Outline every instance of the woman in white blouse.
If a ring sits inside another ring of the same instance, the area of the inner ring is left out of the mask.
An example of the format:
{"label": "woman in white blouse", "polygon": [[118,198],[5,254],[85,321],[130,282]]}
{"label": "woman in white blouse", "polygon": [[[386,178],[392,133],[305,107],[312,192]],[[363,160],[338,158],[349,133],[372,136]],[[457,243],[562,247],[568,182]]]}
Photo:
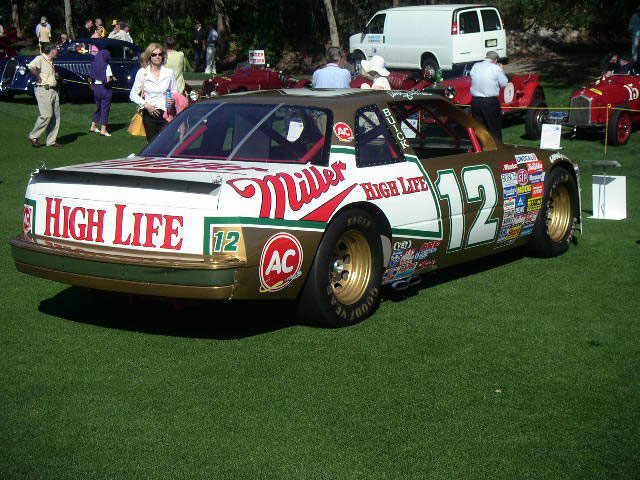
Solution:
{"label": "woman in white blouse", "polygon": [[174,72],[165,66],[167,59],[167,53],[164,47],[157,43],[151,43],[146,49],[142,57],[142,67],[138,71],[129,96],[132,101],[137,104],[139,108],[143,109],[143,122],[145,129],[148,142],[168,123],[163,117],[165,110],[174,106],[174,100],[166,95],[168,90],[172,95],[177,92],[176,78]]}

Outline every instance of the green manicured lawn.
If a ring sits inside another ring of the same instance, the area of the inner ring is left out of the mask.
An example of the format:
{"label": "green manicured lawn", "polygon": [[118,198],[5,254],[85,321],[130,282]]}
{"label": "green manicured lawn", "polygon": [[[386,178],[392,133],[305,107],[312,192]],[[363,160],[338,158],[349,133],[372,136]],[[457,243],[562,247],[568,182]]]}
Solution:
{"label": "green manicured lawn", "polygon": [[[332,330],[295,325],[289,303],[221,303],[173,304],[99,295],[16,272],[6,240],[21,231],[23,197],[31,170],[123,156],[141,150],[146,140],[130,136],[125,129],[134,110],[130,102],[112,105],[112,138],[87,133],[92,105],[63,104],[60,139],[66,147],[33,149],[26,138],[38,113],[35,102],[19,96],[13,103],[0,102],[1,226],[2,318],[0,325],[0,478],[51,478],[372,479],[634,479],[640,476],[640,325],[638,321],[640,274],[640,132],[636,132],[627,146],[608,149],[607,158],[624,164],[610,173],[627,176],[628,219],[621,221],[590,220],[592,168],[588,162],[604,158],[602,142],[564,139],[562,152],[581,163],[584,233],[565,255],[554,259],[528,258],[517,251],[427,276],[421,288],[405,296],[387,295],[375,317],[351,328]],[[536,144],[522,139],[524,125],[515,122],[503,131],[507,143]],[[546,96],[566,102],[570,88]]]}

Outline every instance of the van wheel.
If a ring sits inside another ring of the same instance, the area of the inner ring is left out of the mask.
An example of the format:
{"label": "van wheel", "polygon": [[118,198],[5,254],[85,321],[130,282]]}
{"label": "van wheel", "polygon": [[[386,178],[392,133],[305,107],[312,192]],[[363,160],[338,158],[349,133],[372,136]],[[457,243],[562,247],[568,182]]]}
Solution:
{"label": "van wheel", "polygon": [[569,244],[573,236],[579,216],[579,209],[578,190],[574,178],[565,168],[556,167],[549,174],[545,182],[542,206],[538,214],[529,244],[529,248],[532,253],[547,257],[557,256],[568,250]]}
{"label": "van wheel", "polygon": [[360,75],[360,70],[361,62],[366,59],[365,55],[361,52],[359,51],[355,53],[354,52],[353,59],[354,71],[356,75]]}
{"label": "van wheel", "polygon": [[337,215],[328,227],[318,249],[301,295],[298,300],[298,316],[301,320],[332,327],[344,327],[360,322],[376,311],[380,300],[382,271],[383,267],[382,245],[377,225],[373,217],[364,210],[352,209]]}
{"label": "van wheel", "polygon": [[428,57],[423,60],[421,66],[423,73],[424,77],[433,81],[436,77],[436,73],[439,68],[438,62],[432,57]]}

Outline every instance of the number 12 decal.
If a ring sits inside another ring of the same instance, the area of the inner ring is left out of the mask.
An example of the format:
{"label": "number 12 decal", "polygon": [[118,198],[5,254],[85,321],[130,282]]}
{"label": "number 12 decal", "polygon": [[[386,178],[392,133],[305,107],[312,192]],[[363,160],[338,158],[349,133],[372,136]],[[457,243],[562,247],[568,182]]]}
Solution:
{"label": "number 12 decal", "polygon": [[461,175],[468,204],[482,202],[478,210],[475,218],[466,236],[466,243],[464,236],[465,225],[464,206],[461,186],[453,169],[438,170],[438,179],[435,182],[440,200],[446,199],[449,205],[450,221],[448,252],[452,252],[465,248],[469,248],[493,242],[496,236],[498,228],[498,222],[497,218],[491,218],[498,201],[496,184],[491,169],[485,165],[463,167]]}
{"label": "number 12 decal", "polygon": [[[231,230],[226,232],[226,239],[225,236],[225,231],[217,231],[213,236],[214,239],[213,252],[237,252],[238,248],[238,242],[240,239],[240,232]],[[226,240],[226,241],[223,248],[223,241]]]}

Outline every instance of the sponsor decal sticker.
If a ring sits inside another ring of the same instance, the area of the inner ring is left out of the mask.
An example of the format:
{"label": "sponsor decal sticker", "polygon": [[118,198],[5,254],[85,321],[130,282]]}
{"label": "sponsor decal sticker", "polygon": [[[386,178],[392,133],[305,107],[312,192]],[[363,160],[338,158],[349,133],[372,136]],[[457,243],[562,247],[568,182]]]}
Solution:
{"label": "sponsor decal sticker", "polygon": [[398,270],[397,268],[388,268],[383,275],[382,284],[386,284],[390,283],[394,281],[397,274]]}
{"label": "sponsor decal sticker", "polygon": [[527,170],[523,169],[519,169],[518,172],[518,184],[520,185],[524,185],[528,183],[528,174]]}
{"label": "sponsor decal sticker", "polygon": [[400,263],[404,250],[394,250],[391,255],[388,267],[390,268],[397,267]]}
{"label": "sponsor decal sticker", "polygon": [[524,222],[526,217],[523,213],[523,215],[518,215],[514,217],[513,226],[522,225]]}
{"label": "sponsor decal sticker", "polygon": [[544,182],[545,176],[545,172],[543,171],[541,172],[532,173],[529,175],[529,179],[530,183],[539,183]]}
{"label": "sponsor decal sticker", "polygon": [[523,154],[515,155],[515,159],[517,163],[524,163],[532,161],[538,161],[537,156],[533,153],[529,153],[527,154]]}
{"label": "sponsor decal sticker", "polygon": [[266,242],[263,248],[260,261],[259,272],[261,288],[260,286],[260,293],[269,292],[275,292],[283,289],[295,279],[301,276],[301,270],[303,259],[303,251],[300,243],[297,238],[290,234],[285,232],[281,232],[274,235]]}
{"label": "sponsor decal sticker", "polygon": [[527,170],[529,173],[536,172],[543,170],[543,163],[540,161],[537,161],[533,162],[528,162],[526,163],[527,167]]}
{"label": "sponsor decal sticker", "polygon": [[502,184],[503,184],[503,188],[505,187],[517,185],[518,176],[517,178],[517,172],[513,171],[515,172],[510,172],[501,174]]}
{"label": "sponsor decal sticker", "polygon": [[532,186],[529,184],[526,185],[522,185],[518,186],[518,195],[525,195],[532,192]]}
{"label": "sponsor decal sticker", "polygon": [[510,210],[515,208],[515,198],[508,198],[504,200],[504,210]]}
{"label": "sponsor decal sticker", "polygon": [[411,247],[413,241],[409,240],[404,240],[406,241],[399,241],[394,243],[394,250],[403,250]]}
{"label": "sponsor decal sticker", "polygon": [[533,198],[538,197],[542,197],[544,193],[544,184],[542,183],[537,183],[539,184],[534,184],[530,186],[531,188],[531,195]]}
{"label": "sponsor decal sticker", "polygon": [[536,220],[539,213],[539,210],[535,210],[527,212],[526,221],[528,223],[534,223]]}
{"label": "sponsor decal sticker", "polygon": [[517,188],[515,185],[511,187],[505,187],[504,190],[504,196],[506,200],[506,198],[515,197],[517,194]]}
{"label": "sponsor decal sticker", "polygon": [[518,225],[520,226],[513,226],[509,231],[507,238],[507,240],[514,239],[515,239],[519,236],[522,229],[522,225]]}
{"label": "sponsor decal sticker", "polygon": [[531,224],[529,225],[524,225],[521,231],[520,236],[527,236],[531,234],[535,225]]}
{"label": "sponsor decal sticker", "polygon": [[427,269],[432,270],[436,268],[436,260],[434,259],[427,259],[418,263],[417,267],[415,268],[418,270]]}
{"label": "sponsor decal sticker", "polygon": [[508,161],[510,162],[504,162],[500,163],[501,171],[501,172],[505,173],[506,172],[513,172],[517,171],[518,167],[517,163],[512,161]]}
{"label": "sponsor decal sticker", "polygon": [[532,198],[528,200],[527,205],[527,210],[529,211],[534,210],[538,210],[541,208],[542,204],[542,199],[543,198],[540,197],[536,198]]}
{"label": "sponsor decal sticker", "polygon": [[24,205],[23,220],[23,233],[27,233],[32,231],[33,227],[33,207],[30,205]]}
{"label": "sponsor decal sticker", "polygon": [[334,134],[337,136],[340,141],[346,142],[350,142],[354,140],[353,131],[349,125],[343,122],[336,122],[333,127]]}
{"label": "sponsor decal sticker", "polygon": [[602,91],[598,89],[594,88],[590,88],[590,92],[591,91],[597,94],[598,95],[603,95]]}

